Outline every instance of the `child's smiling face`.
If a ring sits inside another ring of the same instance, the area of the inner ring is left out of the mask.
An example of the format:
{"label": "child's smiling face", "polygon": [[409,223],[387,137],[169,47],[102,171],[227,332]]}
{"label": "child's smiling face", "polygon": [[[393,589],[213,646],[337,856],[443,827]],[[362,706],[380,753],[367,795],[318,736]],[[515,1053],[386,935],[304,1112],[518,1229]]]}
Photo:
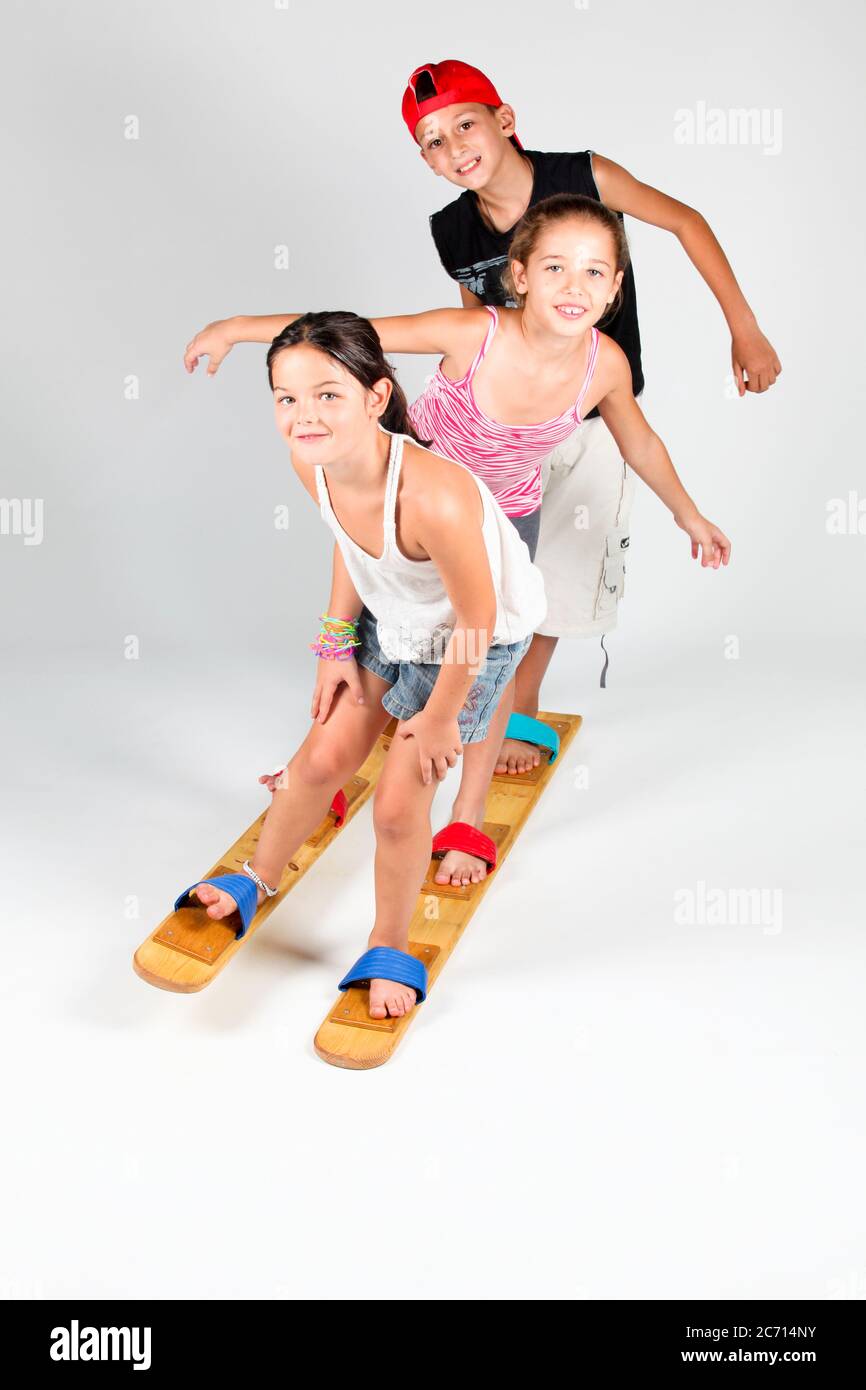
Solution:
{"label": "child's smiling face", "polygon": [[524,306],[534,318],[555,331],[577,336],[602,317],[618,290],[624,273],[616,267],[616,248],[610,230],[586,217],[566,217],[549,224],[540,234],[526,265],[512,261],[512,274],[516,291],[525,298]]}
{"label": "child's smiling face", "polygon": [[510,135],[514,132],[514,111],[505,103],[494,113],[482,105],[471,103],[444,107],[422,118],[414,131],[422,156],[433,172],[462,188],[482,189],[496,171],[506,151]]}
{"label": "child's smiling face", "polygon": [[327,464],[344,458],[363,441],[371,426],[381,417],[391,393],[391,383],[383,380],[369,390],[341,364],[319,349],[302,342],[277,354],[272,366],[274,408],[277,428],[289,446],[304,462]]}

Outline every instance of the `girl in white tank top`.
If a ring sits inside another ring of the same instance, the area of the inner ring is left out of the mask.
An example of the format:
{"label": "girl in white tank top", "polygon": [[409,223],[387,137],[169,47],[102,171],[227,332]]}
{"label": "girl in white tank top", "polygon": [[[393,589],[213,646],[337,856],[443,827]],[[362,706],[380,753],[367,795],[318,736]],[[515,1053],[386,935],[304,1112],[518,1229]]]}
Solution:
{"label": "girl in white tank top", "polygon": [[[340,988],[368,985],[370,1019],[403,1016],[427,994],[426,966],[409,952],[409,925],[433,850],[429,811],[439,782],[464,754],[463,773],[474,757],[475,781],[501,743],[502,727],[491,725],[510,711],[514,671],[546,609],[542,578],[517,531],[472,470],[428,453],[436,484],[425,490],[414,457],[398,499],[406,438],[416,447],[406,402],[371,323],[351,313],[309,314],[273,341],[267,357],[278,427],[290,448],[294,469],[336,536],[332,597],[318,641],[312,729],[280,777],[261,777],[275,794],[251,858],[240,872],[193,884],[174,905],[199,900],[213,918],[238,913],[246,931],[264,900],[276,893],[286,867],[374,746],[392,713],[401,719],[377,784],[376,912],[367,949],[340,983]],[[357,535],[370,531],[370,509],[364,510],[362,478],[378,496],[387,447],[382,554],[374,557],[345,530],[334,513],[326,475],[344,480],[338,503],[347,527]],[[447,829],[496,862],[496,845],[465,816]],[[467,486],[455,470],[469,473],[483,505],[466,515]],[[418,537],[396,532],[409,512]],[[446,527],[441,512],[428,511],[440,501],[456,519]],[[438,567],[448,567],[453,603]],[[409,559],[412,544],[428,558]]]}
{"label": "girl in white tank top", "polygon": [[[382,556],[374,559],[345,532],[331,506],[324,467],[314,466],[321,516],[334,534],[357,592],[376,620],[380,647],[389,662],[441,663],[454,628],[456,615],[440,574],[432,560],[412,560],[402,553],[396,541],[395,514],[405,434],[392,432],[383,516],[384,548]],[[508,645],[532,634],[544,619],[546,604],[542,574],[529,558],[528,548],[493,497],[487,485],[465,465],[454,462],[474,479],[483,504],[482,535],[497,597],[497,616],[491,645]]]}

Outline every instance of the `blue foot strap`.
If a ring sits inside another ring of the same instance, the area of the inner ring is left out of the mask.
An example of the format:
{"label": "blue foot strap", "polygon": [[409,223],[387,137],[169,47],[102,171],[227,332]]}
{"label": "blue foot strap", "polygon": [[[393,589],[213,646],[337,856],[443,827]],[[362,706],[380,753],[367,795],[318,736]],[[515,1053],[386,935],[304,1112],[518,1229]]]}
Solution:
{"label": "blue foot strap", "polygon": [[175,911],[183,905],[196,906],[196,900],[188,901],[190,891],[200,883],[207,883],[229,893],[236,901],[243,928],[237,932],[237,940],[245,935],[257,909],[257,885],[246,873],[222,875],[198,881],[179,895],[174,904]]}
{"label": "blue foot strap", "polygon": [[416,991],[416,1003],[420,1004],[427,997],[427,971],[424,964],[408,953],[387,947],[372,947],[362,955],[339,983],[339,990],[344,991],[351,986],[368,986],[371,979],[384,979],[411,987]]}
{"label": "blue foot strap", "polygon": [[549,763],[555,761],[559,750],[560,742],[557,731],[548,724],[521,713],[512,713],[509,718],[505,736],[527,742],[550,750]]}

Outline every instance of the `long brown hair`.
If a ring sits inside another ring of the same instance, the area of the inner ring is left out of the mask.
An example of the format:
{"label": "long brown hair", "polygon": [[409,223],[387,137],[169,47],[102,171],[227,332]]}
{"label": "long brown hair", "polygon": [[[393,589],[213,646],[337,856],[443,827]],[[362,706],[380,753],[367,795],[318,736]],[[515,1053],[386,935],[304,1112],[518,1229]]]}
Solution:
{"label": "long brown hair", "polygon": [[426,448],[431,443],[418,438],[408,414],[408,403],[394,371],[384,354],[379,337],[369,320],[350,311],[321,311],[303,314],[284,329],[272,342],[267,354],[268,380],[273,390],[273,363],[279,353],[298,344],[307,343],[323,352],[341,365],[366,389],[370,389],[384,377],[392,383],[392,393],[379,423],[389,432],[405,434]]}
{"label": "long brown hair", "polygon": [[[518,294],[514,284],[511,267],[513,260],[526,265],[542,234],[550,226],[565,219],[577,217],[595,222],[610,231],[615,249],[616,271],[625,271],[630,263],[628,243],[621,218],[607,206],[588,196],[569,193],[559,193],[542,200],[530,207],[518,223],[509,245],[506,262],[501,273],[502,282],[509,296],[522,308],[526,296]],[[607,321],[614,316],[622,303],[623,293],[621,284],[614,299],[599,322]]]}

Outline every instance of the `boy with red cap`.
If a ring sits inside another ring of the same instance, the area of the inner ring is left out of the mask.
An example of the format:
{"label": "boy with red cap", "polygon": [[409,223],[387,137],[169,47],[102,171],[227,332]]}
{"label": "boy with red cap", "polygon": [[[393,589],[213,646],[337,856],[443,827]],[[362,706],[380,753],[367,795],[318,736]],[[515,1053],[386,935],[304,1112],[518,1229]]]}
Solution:
{"label": "boy with red cap", "polygon": [[[443,268],[459,285],[463,304],[512,306],[500,279],[514,227],[530,206],[556,193],[577,192],[674,234],[718,301],[731,332],[733,371],[739,394],[766,391],[782,370],[776,352],[761,330],[710,227],[698,212],[634,178],[624,168],[593,152],[549,153],[524,149],[515,132],[515,114],[483,72],[457,59],[417,67],[410,77],[402,102],[402,116],[427,165],[463,191],[460,196],[430,218],[431,231]],[[541,474],[544,490],[536,564],[544,575],[549,610],[516,674],[515,713],[537,716],[541,683],[559,637],[603,635],[616,624],[616,604],[623,591],[624,555],[635,479],[596,409],[577,431],[547,457]],[[623,276],[620,304],[602,327],[629,357],[635,396],[644,388],[634,278],[630,265]],[[496,770],[516,769],[515,758],[539,763],[537,747],[507,738]]]}

